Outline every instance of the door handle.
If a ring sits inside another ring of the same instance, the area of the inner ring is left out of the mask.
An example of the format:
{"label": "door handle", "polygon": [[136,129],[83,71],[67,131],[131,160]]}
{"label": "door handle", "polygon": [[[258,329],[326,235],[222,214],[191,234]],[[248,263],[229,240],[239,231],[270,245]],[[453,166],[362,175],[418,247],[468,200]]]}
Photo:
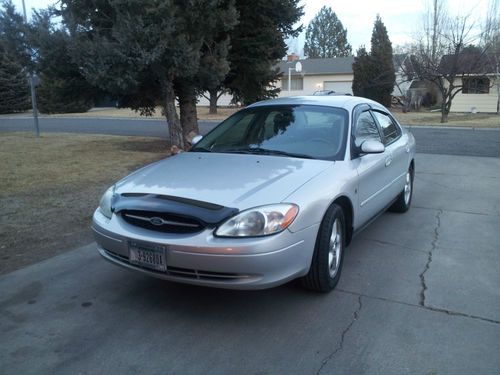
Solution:
{"label": "door handle", "polygon": [[385,166],[388,167],[392,162],[392,156],[388,156],[385,160]]}

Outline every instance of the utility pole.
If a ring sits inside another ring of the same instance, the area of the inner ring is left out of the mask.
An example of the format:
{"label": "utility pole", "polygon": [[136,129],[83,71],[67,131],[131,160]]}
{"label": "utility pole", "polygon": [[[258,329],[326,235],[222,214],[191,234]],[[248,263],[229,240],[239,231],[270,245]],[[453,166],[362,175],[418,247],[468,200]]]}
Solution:
{"label": "utility pole", "polygon": [[[41,137],[40,136],[39,124],[38,117],[38,113],[36,96],[35,83],[35,77],[33,73],[34,72],[29,72],[29,78],[28,78],[30,86],[31,97],[35,129],[37,138]],[[28,25],[27,18],[26,8],[25,4],[25,0],[22,0],[24,19],[26,26]]]}

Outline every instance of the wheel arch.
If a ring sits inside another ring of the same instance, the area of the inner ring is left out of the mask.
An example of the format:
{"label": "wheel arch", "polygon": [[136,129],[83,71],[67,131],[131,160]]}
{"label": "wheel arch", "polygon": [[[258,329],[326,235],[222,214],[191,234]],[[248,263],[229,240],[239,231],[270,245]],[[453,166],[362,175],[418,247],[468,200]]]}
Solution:
{"label": "wheel arch", "polygon": [[354,216],[353,206],[351,201],[346,195],[342,195],[334,199],[333,204],[338,204],[342,209],[345,217],[346,233],[346,246],[350,244],[353,234],[353,222]]}

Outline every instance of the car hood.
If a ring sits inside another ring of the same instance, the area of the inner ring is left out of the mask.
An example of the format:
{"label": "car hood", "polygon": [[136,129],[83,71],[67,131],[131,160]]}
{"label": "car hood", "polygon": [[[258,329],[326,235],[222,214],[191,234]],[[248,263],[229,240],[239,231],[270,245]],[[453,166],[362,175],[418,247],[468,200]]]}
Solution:
{"label": "car hood", "polygon": [[120,194],[127,193],[143,193],[173,196],[208,202],[225,206],[243,209],[266,204],[279,203],[298,188],[333,164],[333,161],[314,160],[276,156],[240,154],[184,152],[152,164],[139,170],[120,181],[116,186],[116,192]]}

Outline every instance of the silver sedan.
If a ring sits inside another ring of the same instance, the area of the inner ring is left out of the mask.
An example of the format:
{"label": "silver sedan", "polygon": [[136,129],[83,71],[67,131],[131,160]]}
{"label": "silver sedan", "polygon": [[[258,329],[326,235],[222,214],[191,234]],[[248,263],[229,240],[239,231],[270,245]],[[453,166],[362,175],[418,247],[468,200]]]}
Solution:
{"label": "silver sedan", "polygon": [[204,137],[197,136],[192,150],[165,159],[138,170],[115,184],[106,191],[93,217],[93,230],[100,254],[113,263],[138,272],[172,281],[215,287],[241,289],[259,289],[272,287],[300,277],[304,286],[313,290],[328,291],[334,288],[340,278],[345,250],[354,235],[387,209],[399,212],[406,212],[411,204],[415,166],[415,140],[382,105],[367,99],[349,96],[307,96],[284,98],[256,103],[238,112],[224,121]]}

